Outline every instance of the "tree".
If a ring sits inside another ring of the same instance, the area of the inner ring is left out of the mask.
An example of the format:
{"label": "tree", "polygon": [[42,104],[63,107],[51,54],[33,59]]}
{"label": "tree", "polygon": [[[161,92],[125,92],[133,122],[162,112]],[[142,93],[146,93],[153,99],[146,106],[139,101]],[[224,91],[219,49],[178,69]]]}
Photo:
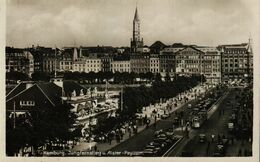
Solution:
{"label": "tree", "polygon": [[109,80],[113,78],[113,72],[109,71],[107,71],[103,73],[104,77],[104,79]]}
{"label": "tree", "polygon": [[138,74],[134,72],[130,72],[129,77],[131,85],[132,84],[133,84],[136,79],[138,76]]}
{"label": "tree", "polygon": [[146,79],[146,77],[145,73],[139,73],[140,80],[142,81]]}
{"label": "tree", "polygon": [[[56,141],[57,139],[60,141],[64,141],[68,140],[72,138],[73,132],[70,132],[69,130],[75,122],[75,115],[71,111],[71,106],[67,104],[61,104],[53,108],[47,108],[43,110],[35,110],[28,113],[26,118],[17,119],[16,123],[17,123],[15,128],[13,127],[12,118],[8,118],[7,117],[6,133],[7,137],[6,141],[6,145],[7,153],[11,155],[16,152],[27,144],[37,149],[38,147],[43,145],[48,141]],[[8,117],[8,113],[7,116]]]}
{"label": "tree", "polygon": [[91,83],[95,83],[96,75],[96,73],[92,71],[88,73],[88,76],[89,80]]}
{"label": "tree", "polygon": [[148,81],[149,79],[150,83],[154,77],[154,74],[151,72],[147,72],[145,76]]}
{"label": "tree", "polygon": [[162,77],[160,73],[156,73],[155,78],[155,83],[158,83],[162,81]]}
{"label": "tree", "polygon": [[29,76],[25,73],[14,71],[10,71],[12,72],[6,72],[6,79],[9,80],[17,80],[15,81],[19,80],[24,81],[29,80]]}
{"label": "tree", "polygon": [[103,83],[104,78],[105,80],[104,73],[103,71],[100,71],[96,73],[97,78],[98,82],[99,83]]}
{"label": "tree", "polygon": [[32,75],[32,80],[35,81],[49,81],[50,79],[50,75],[46,72],[34,72]]}

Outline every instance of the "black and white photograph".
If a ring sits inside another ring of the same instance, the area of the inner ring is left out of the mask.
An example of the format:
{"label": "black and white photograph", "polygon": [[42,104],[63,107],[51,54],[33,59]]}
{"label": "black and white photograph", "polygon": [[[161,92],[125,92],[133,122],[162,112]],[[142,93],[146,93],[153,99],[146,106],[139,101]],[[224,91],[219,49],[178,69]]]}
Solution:
{"label": "black and white photograph", "polygon": [[5,38],[3,60],[4,89],[2,106],[4,119],[4,156],[13,158],[24,157],[74,157],[75,161],[79,158],[120,157],[128,158],[139,157],[165,157],[172,162],[176,158],[190,160],[200,157],[223,161],[229,158],[240,160],[259,160],[259,108],[256,102],[256,77],[260,74],[254,70],[259,49],[259,2],[254,0],[63,0],[5,0]]}

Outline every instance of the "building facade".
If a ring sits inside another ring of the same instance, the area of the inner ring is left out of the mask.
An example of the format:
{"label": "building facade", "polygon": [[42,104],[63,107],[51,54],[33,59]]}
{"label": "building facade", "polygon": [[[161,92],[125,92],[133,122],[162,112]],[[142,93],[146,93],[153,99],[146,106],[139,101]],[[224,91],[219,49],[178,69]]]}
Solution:
{"label": "building facade", "polygon": [[25,73],[30,76],[34,71],[34,58],[32,54],[27,50],[20,49],[7,47],[6,50],[6,72],[11,72],[15,71]]}
{"label": "building facade", "polygon": [[101,65],[102,67],[101,68],[103,72],[109,72],[111,68],[110,65],[111,65],[112,57],[111,57],[107,54],[105,55],[100,58],[101,60]]}
{"label": "building facade", "polygon": [[57,58],[53,57],[47,57],[43,59],[43,72],[51,73],[55,71],[57,69],[59,69],[59,60],[58,62]]}
{"label": "building facade", "polygon": [[85,72],[87,73],[92,72],[96,72],[96,73],[100,71],[102,71],[102,67],[101,63],[102,63],[100,58],[92,57],[86,57],[85,60]]}
{"label": "building facade", "polygon": [[119,72],[123,73],[121,72],[126,72],[130,73],[131,71],[130,60],[113,60],[111,63],[111,71],[115,73],[115,72]]}
{"label": "building facade", "polygon": [[160,65],[159,54],[151,54],[150,57],[150,72],[155,73],[153,74],[160,73]]}
{"label": "building facade", "polygon": [[133,54],[130,56],[131,72],[139,73],[137,74],[142,73],[146,73],[150,71],[150,62],[149,55],[143,54]]}
{"label": "building facade", "polygon": [[213,83],[212,84],[221,82],[221,55],[219,50],[215,47],[195,47],[198,49],[204,52],[203,67],[202,71],[205,77],[206,77],[206,81],[209,83]]}
{"label": "building facade", "polygon": [[218,47],[221,52],[222,57],[221,61],[222,63],[221,67],[222,79],[223,82],[244,81],[248,81],[252,79],[253,77],[253,55],[251,47],[250,40],[249,43],[236,44],[230,45],[222,45]]}
{"label": "building facade", "polygon": [[174,53],[172,52],[161,52],[159,56],[160,66],[159,64],[160,69],[160,73],[162,77],[165,77],[167,73],[168,75],[169,73],[170,77],[173,77],[175,75],[176,69],[176,57]]}
{"label": "building facade", "polygon": [[194,74],[203,74],[203,66],[204,68],[203,62],[204,56],[204,52],[201,51],[191,46],[188,46],[179,51],[175,53],[176,55],[176,73],[179,74],[189,75]]}
{"label": "building facade", "polygon": [[86,70],[86,60],[85,59],[81,59],[76,61],[73,63],[73,71],[76,72],[85,72]]}
{"label": "building facade", "polygon": [[59,65],[60,69],[58,70],[62,72],[67,71],[73,71],[73,62],[72,49],[65,49],[61,56],[61,59]]}

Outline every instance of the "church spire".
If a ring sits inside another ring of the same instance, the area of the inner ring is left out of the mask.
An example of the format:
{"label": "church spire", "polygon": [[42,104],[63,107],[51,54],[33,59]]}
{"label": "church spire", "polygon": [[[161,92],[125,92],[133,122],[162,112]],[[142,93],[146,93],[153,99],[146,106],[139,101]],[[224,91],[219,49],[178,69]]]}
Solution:
{"label": "church spire", "polygon": [[137,6],[136,5],[135,13],[133,21],[133,38],[131,40],[131,48],[133,52],[136,52],[138,48],[144,47],[143,46],[143,39],[141,39],[140,30],[140,20],[139,18]]}
{"label": "church spire", "polygon": [[137,5],[136,8],[134,17],[134,21],[139,21],[138,10],[137,9]]}

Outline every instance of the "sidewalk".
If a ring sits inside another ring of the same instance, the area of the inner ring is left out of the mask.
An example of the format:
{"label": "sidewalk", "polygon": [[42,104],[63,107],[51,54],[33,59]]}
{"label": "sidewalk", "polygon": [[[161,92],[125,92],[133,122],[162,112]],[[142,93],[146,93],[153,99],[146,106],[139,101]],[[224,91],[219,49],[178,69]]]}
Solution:
{"label": "sidewalk", "polygon": [[[103,152],[111,149],[112,148],[134,136],[136,135],[132,134],[130,137],[128,131],[125,131],[127,132],[123,135],[123,139],[118,142],[115,139],[111,141],[111,144],[107,142],[101,143],[96,143],[97,150]],[[171,99],[173,99],[173,100],[178,98],[179,97],[184,97],[184,96],[188,97],[189,101],[185,103],[182,99],[182,101],[178,101],[178,103],[177,107],[173,107],[169,112],[170,114],[177,110],[185,104],[195,99],[195,98],[194,94],[190,95],[190,94],[194,92],[194,90],[195,88],[198,92],[200,89],[200,94],[204,93],[205,91],[201,86],[197,86],[197,87],[192,88],[192,92],[188,92],[189,95],[185,95],[185,93],[183,93]],[[75,146],[73,150],[76,148],[78,149],[76,150],[89,150],[93,144],[93,143],[84,142],[80,142],[79,145]],[[139,133],[144,130],[146,129],[146,125],[142,125],[137,127],[137,133]],[[154,124],[155,120],[152,118],[151,117],[151,122],[149,125],[149,127]],[[161,107],[167,105],[167,100],[166,102],[161,104]],[[161,118],[157,118],[157,122],[161,120]],[[151,111],[152,110],[154,109],[150,107]],[[194,95],[193,96],[193,97],[190,96]],[[93,147],[92,148],[93,150]]]}

